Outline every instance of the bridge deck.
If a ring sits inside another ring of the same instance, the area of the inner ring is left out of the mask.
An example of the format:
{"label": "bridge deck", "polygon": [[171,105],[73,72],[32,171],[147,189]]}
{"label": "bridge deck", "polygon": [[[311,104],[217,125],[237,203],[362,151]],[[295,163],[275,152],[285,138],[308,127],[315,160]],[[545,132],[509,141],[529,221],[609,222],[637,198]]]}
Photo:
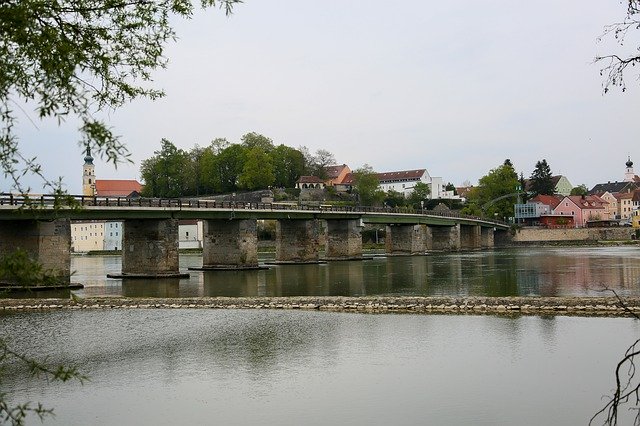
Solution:
{"label": "bridge deck", "polygon": [[508,225],[502,222],[488,220],[477,217],[461,215],[455,212],[416,211],[405,208],[387,208],[338,206],[326,205],[296,205],[272,203],[220,202],[208,200],[156,199],[142,198],[136,199],[74,196],[63,199],[50,196],[26,197],[3,193],[0,197],[0,220],[16,220],[25,219],[48,220],[59,218],[68,218],[72,220],[115,220],[138,219],[264,219],[296,219],[300,220],[323,219],[361,219],[364,223],[379,224],[425,224],[435,226],[452,226],[456,224],[471,225],[478,225],[500,229],[508,229]]}

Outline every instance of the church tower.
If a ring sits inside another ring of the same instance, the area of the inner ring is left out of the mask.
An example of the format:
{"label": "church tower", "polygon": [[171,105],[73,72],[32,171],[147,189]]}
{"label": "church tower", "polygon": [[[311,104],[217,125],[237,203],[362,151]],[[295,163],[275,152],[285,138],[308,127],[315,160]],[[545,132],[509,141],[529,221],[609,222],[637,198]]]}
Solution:
{"label": "church tower", "polygon": [[83,172],[83,196],[96,196],[95,181],[95,167],[93,163],[93,158],[90,151],[90,147],[87,143],[86,151],[86,155],[84,159]]}
{"label": "church tower", "polygon": [[634,172],[633,167],[633,163],[630,159],[630,155],[627,162],[626,163],[626,168],[624,181],[627,182],[634,182],[635,173]]}

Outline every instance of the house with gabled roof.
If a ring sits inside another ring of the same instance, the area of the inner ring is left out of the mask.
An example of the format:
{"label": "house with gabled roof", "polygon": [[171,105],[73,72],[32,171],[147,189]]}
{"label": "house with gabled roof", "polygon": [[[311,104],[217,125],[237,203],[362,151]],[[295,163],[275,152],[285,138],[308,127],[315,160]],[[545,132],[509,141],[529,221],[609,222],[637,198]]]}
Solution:
{"label": "house with gabled roof", "polygon": [[614,194],[616,198],[618,204],[617,209],[617,214],[619,219],[627,219],[631,217],[633,210],[633,199],[635,191],[626,192]]}
{"label": "house with gabled roof", "polygon": [[430,190],[429,199],[445,198],[445,190],[442,178],[430,176],[426,169],[415,169],[413,170],[407,170],[378,173],[378,177],[381,189],[386,192],[392,190],[399,192],[407,196],[412,192],[416,184],[423,183],[429,186]]}
{"label": "house with gabled roof", "polygon": [[[559,195],[566,196],[570,195],[570,193],[573,187],[570,182],[565,176],[561,175],[557,175],[551,177],[554,187],[554,193]],[[532,179],[525,179],[525,191],[531,192]]]}
{"label": "house with gabled roof", "polygon": [[605,207],[606,211],[606,217],[602,218],[612,220],[618,218],[618,201],[614,194],[608,192],[593,194],[598,196],[602,199],[608,203]]}
{"label": "house with gabled roof", "polygon": [[572,216],[576,227],[585,227],[590,220],[604,220],[606,212],[605,205],[608,203],[596,195],[586,195],[582,196],[565,196],[556,207],[553,211],[553,215],[568,216]]}
{"label": "house with gabled roof", "polygon": [[334,186],[342,183],[347,175],[351,173],[351,169],[345,164],[340,165],[336,165],[325,167],[324,169],[326,176],[326,178],[324,182],[326,186]]}
{"label": "house with gabled roof", "polygon": [[325,186],[325,181],[316,176],[301,176],[296,182],[296,188],[301,189],[323,189]]}

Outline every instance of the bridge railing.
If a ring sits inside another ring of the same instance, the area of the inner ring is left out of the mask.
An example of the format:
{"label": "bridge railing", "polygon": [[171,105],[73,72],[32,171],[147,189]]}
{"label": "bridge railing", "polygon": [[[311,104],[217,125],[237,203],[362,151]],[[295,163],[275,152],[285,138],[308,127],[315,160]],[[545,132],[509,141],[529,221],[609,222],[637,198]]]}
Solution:
{"label": "bridge railing", "polygon": [[72,207],[127,207],[150,208],[228,209],[239,210],[278,210],[362,213],[407,214],[478,220],[503,225],[507,224],[504,222],[473,216],[461,214],[455,211],[438,211],[400,207],[344,206],[346,205],[283,203],[274,202],[270,203],[256,203],[240,201],[222,201],[199,199],[160,198],[142,198],[91,196],[76,195],[72,196],[40,195],[28,195],[8,193],[0,193],[0,206],[14,206],[20,208],[52,208],[65,206]]}

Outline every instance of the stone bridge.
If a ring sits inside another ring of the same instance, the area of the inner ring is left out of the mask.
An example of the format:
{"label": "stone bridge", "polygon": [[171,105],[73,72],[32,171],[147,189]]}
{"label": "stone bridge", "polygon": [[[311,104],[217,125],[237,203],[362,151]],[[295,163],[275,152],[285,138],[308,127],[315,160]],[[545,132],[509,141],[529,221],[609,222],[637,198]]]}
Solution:
{"label": "stone bridge", "polygon": [[[386,225],[386,254],[391,255],[411,255],[439,251],[475,250],[494,247],[495,234],[506,233],[508,224],[452,213],[418,212],[406,209],[370,208],[364,207],[306,206],[272,203],[217,202],[205,200],[104,198],[76,196],[64,201],[52,196],[30,197],[2,194],[0,198],[0,256],[21,247],[46,267],[69,277],[70,271],[70,220],[122,220],[124,224],[121,277],[163,277],[179,275],[178,254],[178,221],[186,219],[202,220],[204,224],[203,269],[258,269],[257,248],[257,220],[276,220],[276,263],[314,263],[324,260],[345,260],[362,259],[362,227],[366,224]],[[321,228],[326,229],[325,258],[320,258],[319,235]],[[319,226],[325,220],[326,226]]]}

